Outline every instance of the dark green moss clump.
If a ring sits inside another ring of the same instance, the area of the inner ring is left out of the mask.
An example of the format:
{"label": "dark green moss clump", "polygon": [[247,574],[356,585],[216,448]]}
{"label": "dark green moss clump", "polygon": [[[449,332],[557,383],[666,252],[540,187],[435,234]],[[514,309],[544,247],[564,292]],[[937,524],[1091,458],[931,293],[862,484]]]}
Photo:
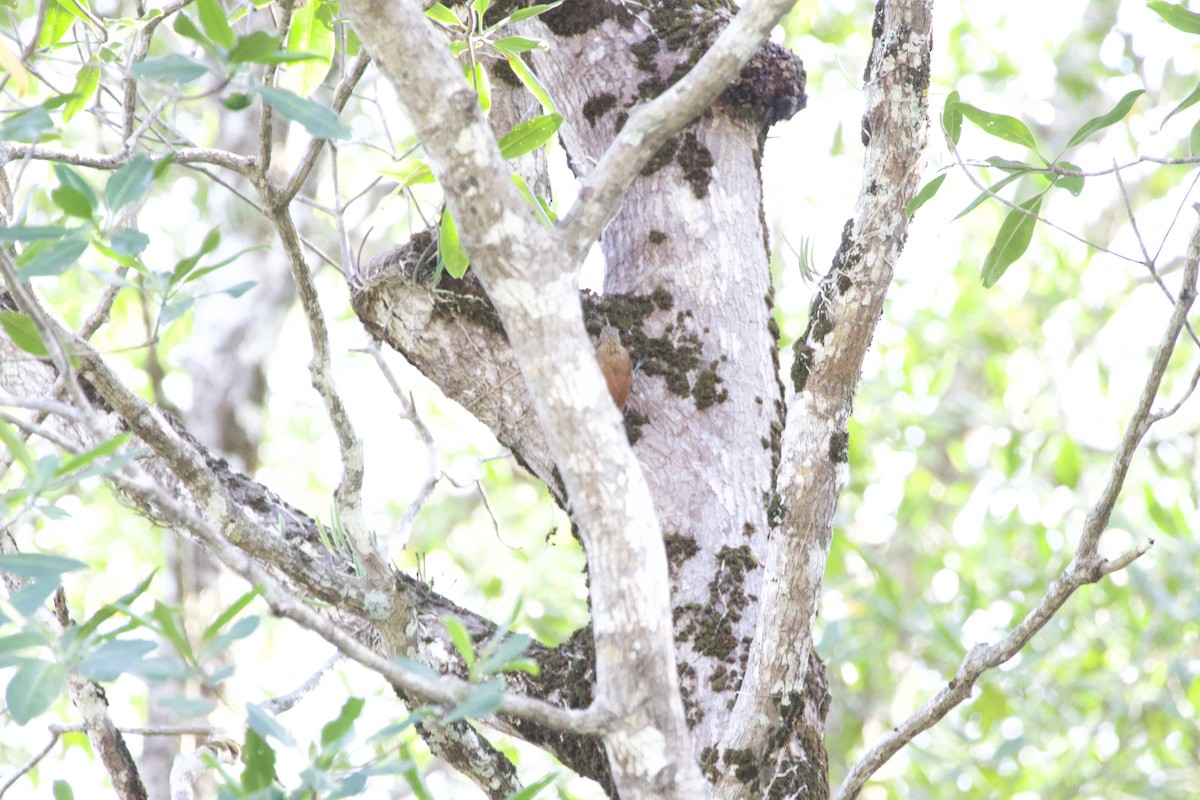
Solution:
{"label": "dark green moss clump", "polygon": [[607,113],[617,105],[617,98],[613,93],[605,92],[592,97],[585,102],[582,111],[583,116],[592,127]]}
{"label": "dark green moss clump", "polygon": [[670,569],[673,575],[681,567],[684,562],[695,556],[699,549],[694,537],[678,533],[664,534],[664,543]]}
{"label": "dark green moss clump", "polygon": [[710,150],[700,142],[694,131],[690,131],[684,135],[677,161],[684,174],[684,178],[688,183],[697,199],[702,199],[708,195],[708,187],[712,179],[712,169],[715,164]]}

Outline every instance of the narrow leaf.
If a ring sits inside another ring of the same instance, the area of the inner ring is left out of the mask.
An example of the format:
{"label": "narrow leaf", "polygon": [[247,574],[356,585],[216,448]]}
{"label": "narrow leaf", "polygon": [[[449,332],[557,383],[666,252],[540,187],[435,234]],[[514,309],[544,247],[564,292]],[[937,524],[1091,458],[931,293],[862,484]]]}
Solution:
{"label": "narrow leaf", "polygon": [[105,202],[109,209],[115,212],[124,206],[141,198],[150,186],[154,175],[154,163],[147,157],[139,154],[133,158],[110,177],[105,188]]}
{"label": "narrow leaf", "polygon": [[45,107],[39,105],[10,115],[0,125],[0,141],[6,141],[30,143],[38,140],[45,131],[51,130],[54,126],[50,116]]}
{"label": "narrow leaf", "polygon": [[1200,15],[1190,11],[1181,4],[1162,2],[1157,0],[1146,5],[1171,26],[1188,33],[1200,34]]}
{"label": "narrow leaf", "polygon": [[1094,118],[1085,123],[1079,129],[1071,138],[1067,146],[1072,147],[1084,141],[1094,133],[1118,122],[1125,118],[1138,98],[1145,92],[1139,89],[1130,92],[1123,96],[1111,110],[1105,114]]}
{"label": "narrow leaf", "polygon": [[553,102],[544,86],[519,55],[507,56],[507,62],[515,75],[521,82],[536,98],[546,113],[553,113],[555,109]]}
{"label": "narrow leaf", "polygon": [[452,616],[445,616],[442,621],[455,647],[463,661],[470,667],[475,663],[476,657],[474,646],[469,633],[461,620]]}
{"label": "narrow leaf", "polygon": [[965,117],[989,134],[1010,142],[1023,145],[1028,147],[1036,152],[1036,142],[1032,134],[1024,123],[1014,117],[985,111],[974,106],[960,101],[957,106]]}
{"label": "narrow leaf", "polygon": [[961,135],[962,115],[958,90],[951,92],[947,97],[943,112],[943,125],[951,143],[957,145]]}
{"label": "narrow leaf", "polygon": [[305,63],[287,67],[285,71],[289,85],[293,87],[299,96],[307,98],[322,84],[331,66],[335,47],[335,39],[333,23],[334,13],[330,3],[313,0],[294,11],[286,45],[288,53],[307,54],[311,57]]}
{"label": "narrow leaf", "polygon": [[289,747],[295,747],[296,743],[294,738],[286,728],[274,717],[257,705],[250,702],[247,706],[247,722],[250,728],[264,737],[270,737]]}
{"label": "narrow leaf", "polygon": [[940,188],[946,177],[945,172],[930,181],[915,195],[906,208],[906,217],[911,220],[919,208],[923,206],[926,202],[934,197]]}
{"label": "narrow leaf", "polygon": [[549,114],[519,123],[507,134],[500,139],[498,143],[502,154],[506,159],[513,159],[530,152],[546,144],[555,135],[564,118],[558,114]]}
{"label": "narrow leaf", "polygon": [[[981,272],[984,287],[991,288],[1011,265],[1026,251],[1030,243],[1037,220],[1017,209],[1011,209],[1003,222],[994,242],[984,261]],[[1039,212],[1042,199],[1042,194],[1023,202],[1020,207],[1035,215]]]}
{"label": "narrow leaf", "polygon": [[451,10],[440,2],[436,2],[425,11],[426,15],[436,22],[445,26],[463,28],[463,24]]}
{"label": "narrow leaf", "polygon": [[[1055,183],[1069,192],[1077,198],[1083,190],[1085,178],[1079,176],[1055,175]],[[1054,166],[1060,169],[1076,172],[1082,172],[1082,168],[1077,165],[1066,161],[1058,161]]]}
{"label": "narrow leaf", "polygon": [[473,690],[467,698],[452,709],[442,719],[442,723],[447,724],[466,719],[477,719],[488,716],[498,708],[503,698],[502,682],[498,679],[484,684]]}
{"label": "narrow leaf", "polygon": [[89,245],[86,239],[75,237],[69,237],[49,244],[36,250],[29,248],[18,260],[19,266],[18,275],[23,281],[33,277],[55,276],[63,273],[77,262]]}
{"label": "narrow leaf", "polygon": [[231,48],[235,41],[235,35],[229,24],[227,15],[219,0],[197,0],[197,6],[202,25],[205,32],[212,41],[225,48]]}
{"label": "narrow leaf", "polygon": [[182,54],[171,54],[158,58],[144,60],[134,65],[133,71],[134,77],[170,84],[184,85],[198,79],[209,71],[208,67],[202,63]]}
{"label": "narrow leaf", "polygon": [[35,324],[32,319],[23,314],[15,312],[0,313],[0,325],[15,345],[24,351],[38,357],[46,356],[48,353]]}
{"label": "narrow leaf", "polygon": [[561,5],[562,0],[558,0],[548,4],[539,4],[525,7],[513,13],[510,18],[510,22],[515,23],[541,15]]}
{"label": "narrow leaf", "polygon": [[337,743],[353,730],[354,723],[362,711],[365,702],[363,698],[350,696],[344,704],[337,718],[327,724],[322,728],[320,740],[323,749],[328,749]]}
{"label": "narrow leaf", "polygon": [[69,122],[78,112],[82,110],[95,93],[99,84],[100,72],[99,66],[94,63],[90,62],[77,72],[75,85],[72,90],[72,97],[64,106],[62,114],[64,122]]}
{"label": "narrow leaf", "polygon": [[246,766],[241,775],[242,788],[248,792],[254,792],[271,789],[275,780],[275,772],[276,754],[264,737],[251,728],[247,730],[243,750],[243,758]]}
{"label": "narrow leaf", "polygon": [[271,107],[288,119],[300,123],[314,138],[343,139],[350,137],[350,131],[338,118],[336,113],[329,108],[285,90],[259,86],[256,90]]}
{"label": "narrow leaf", "polygon": [[262,593],[262,587],[254,587],[235,600],[211,623],[207,626],[202,636],[202,641],[206,643],[210,641],[251,602]]}
{"label": "narrow leaf", "polygon": [[9,682],[5,695],[8,713],[17,725],[23,725],[47,710],[61,694],[66,685],[66,671],[61,665],[38,659],[33,659],[23,663]]}
{"label": "narrow leaf", "polygon": [[984,201],[994,196],[1003,188],[1014,181],[1023,176],[1018,173],[1016,174],[1011,174],[988,187],[986,191],[980,193],[972,202],[955,216],[954,220],[959,219],[971,212]]}
{"label": "narrow leaf", "polygon": [[0,226],[0,243],[25,242],[59,239],[73,231],[70,229],[61,227],[39,226],[15,226],[6,228]]}
{"label": "narrow leaf", "polygon": [[469,256],[460,242],[454,221],[448,209],[443,211],[438,237],[439,256],[447,272],[456,279],[463,277],[469,266]]}
{"label": "narrow leaf", "polygon": [[533,800],[545,788],[553,783],[557,776],[557,773],[549,773],[538,780],[509,795],[505,800]]}
{"label": "narrow leaf", "polygon": [[42,578],[59,580],[62,574],[91,568],[87,563],[66,557],[41,553],[18,553],[0,556],[0,571],[23,578]]}
{"label": "narrow leaf", "polygon": [[1162,123],[1162,127],[1165,127],[1166,123],[1176,114],[1190,107],[1200,100],[1200,84],[1197,84],[1196,88],[1165,117]]}

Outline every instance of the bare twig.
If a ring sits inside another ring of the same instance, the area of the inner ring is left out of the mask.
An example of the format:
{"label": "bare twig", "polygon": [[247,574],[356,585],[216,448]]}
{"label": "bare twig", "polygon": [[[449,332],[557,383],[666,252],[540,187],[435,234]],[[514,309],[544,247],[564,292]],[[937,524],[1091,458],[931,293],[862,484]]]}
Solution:
{"label": "bare twig", "polygon": [[[305,183],[318,157],[326,142],[324,138],[314,138],[310,142],[307,150],[283,189],[279,193],[277,198],[280,203],[287,204]],[[336,87],[331,105],[333,112],[341,113],[370,62],[370,56],[364,51],[359,55],[350,71]]]}
{"label": "bare twig", "polygon": [[309,366],[312,384],[322,399],[339,444],[342,462],[342,475],[334,496],[339,516],[357,553],[362,559],[372,580],[386,586],[390,578],[390,569],[372,541],[362,514],[361,493],[364,470],[364,457],[361,443],[334,381],[329,345],[328,332],[312,275],[301,251],[299,238],[289,210],[268,198],[265,202],[270,212],[269,217],[275,226],[289,262],[300,301],[306,317],[313,354]]}
{"label": "bare twig", "polygon": [[400,416],[412,424],[424,446],[426,455],[425,476],[418,491],[397,521],[387,541],[389,558],[400,552],[407,542],[412,525],[437,485],[437,452],[433,437],[417,410],[410,393],[404,391],[384,359],[377,341],[373,340],[359,351],[371,355],[401,405]]}
{"label": "bare twig", "polygon": [[340,652],[331,657],[316,671],[298,687],[290,692],[270,699],[261,704],[263,709],[276,716],[291,709],[301,699],[315,690],[327,673],[342,660],[343,656]]}
{"label": "bare twig", "polygon": [[870,776],[916,735],[930,727],[970,696],[972,688],[982,673],[1008,661],[1045,626],[1076,589],[1126,567],[1150,549],[1154,542],[1150,539],[1111,561],[1097,554],[1099,538],[1105,529],[1128,470],[1135,449],[1155,419],[1151,414],[1151,406],[1158,392],[1169,360],[1196,295],[1197,273],[1200,269],[1200,225],[1199,221],[1190,243],[1179,297],[1148,373],[1139,403],[1129,421],[1111,468],[1108,483],[1087,516],[1075,555],[1038,604],[1016,627],[994,644],[974,646],[961,663],[954,678],[921,708],[880,740],[849,772],[837,796],[841,800],[853,800]]}

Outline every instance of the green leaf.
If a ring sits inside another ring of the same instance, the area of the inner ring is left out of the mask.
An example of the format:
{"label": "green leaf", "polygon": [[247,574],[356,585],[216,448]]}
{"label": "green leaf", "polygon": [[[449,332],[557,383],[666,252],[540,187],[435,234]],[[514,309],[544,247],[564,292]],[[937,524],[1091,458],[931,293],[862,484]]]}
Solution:
{"label": "green leaf", "polygon": [[70,216],[87,219],[92,217],[94,209],[88,197],[70,186],[59,186],[51,191],[51,199],[63,212]]}
{"label": "green leaf", "polygon": [[19,265],[18,276],[23,281],[32,277],[55,276],[63,273],[77,262],[89,245],[88,240],[80,237],[69,237],[58,240],[38,249],[28,248],[17,261]]}
{"label": "green leaf", "polygon": [[0,125],[0,141],[22,142],[29,143],[36,141],[41,138],[42,133],[53,128],[53,122],[46,108],[40,105],[9,115]]}
{"label": "green leaf", "polygon": [[83,468],[99,459],[113,454],[130,439],[130,432],[126,432],[117,435],[83,453],[71,456],[61,463],[56,472],[56,476],[62,476]]}
{"label": "green leaf", "polygon": [[41,553],[18,553],[0,556],[0,571],[23,578],[60,580],[62,574],[87,569],[91,566],[81,561],[61,556]]}
{"label": "green leaf", "polygon": [[230,63],[282,64],[306,61],[321,60],[322,56],[316,54],[282,49],[280,39],[260,30],[238,39],[228,56]]}
{"label": "green leaf", "polygon": [[63,164],[54,164],[53,168],[57,179],[62,185],[71,189],[82,196],[91,210],[85,216],[90,217],[95,210],[97,202],[95,194],[89,184],[74,170]]}
{"label": "green leaf", "polygon": [[210,253],[218,247],[221,239],[220,225],[209,230],[201,243],[200,248],[192,255],[177,262],[171,274],[169,285],[173,286],[178,283],[190,273],[204,256]]}
{"label": "green leaf", "polygon": [[1177,536],[1181,531],[1172,515],[1158,500],[1152,486],[1147,484],[1143,488],[1144,501],[1152,521],[1163,533],[1169,536]]}
{"label": "green leaf", "polygon": [[19,725],[23,725],[46,711],[59,697],[66,685],[66,671],[60,664],[37,659],[32,659],[25,662],[19,667],[8,684],[5,694],[8,714]]}
{"label": "green leaf", "polygon": [[444,715],[441,720],[444,725],[466,719],[478,719],[492,714],[500,705],[503,698],[502,682],[499,678],[481,685],[472,691],[468,697]]}
{"label": "green leaf", "polygon": [[235,35],[229,24],[227,15],[219,0],[197,0],[196,4],[202,25],[207,36],[215,43],[225,48],[231,48],[235,41]]}
{"label": "green leaf", "polygon": [[484,661],[481,665],[480,670],[483,674],[491,674],[506,671],[510,665],[522,656],[532,643],[531,638],[523,633],[506,637],[494,651]]}
{"label": "green leaf", "polygon": [[257,285],[257,281],[249,280],[217,291],[217,293],[226,295],[232,298],[238,298]]}
{"label": "green leaf", "polygon": [[1071,138],[1067,146],[1069,148],[1081,143],[1094,133],[1118,122],[1125,118],[1138,98],[1144,94],[1144,90],[1138,89],[1125,94],[1110,111],[1103,115],[1091,119],[1082,125]]}
{"label": "green leaf", "polygon": [[463,622],[456,617],[447,615],[442,621],[454,645],[460,656],[469,668],[476,662],[476,655],[473,642]]}
{"label": "green leaf", "polygon": [[1166,123],[1176,114],[1192,106],[1200,100],[1200,84],[1197,84],[1196,88],[1169,113],[1164,119],[1161,127],[1165,127]]}
{"label": "green leaf", "polygon": [[125,228],[115,231],[110,238],[110,243],[113,250],[120,255],[133,256],[143,251],[149,245],[149,236],[134,228]]}
{"label": "green leaf", "polygon": [[300,123],[314,138],[343,139],[350,137],[350,131],[339,119],[332,109],[296,95],[289,91],[267,87],[257,87],[256,90],[272,108],[288,119]]}
{"label": "green leaf", "polygon": [[350,697],[345,702],[337,718],[323,726],[320,739],[322,748],[329,749],[337,744],[345,737],[353,731],[354,722],[360,714],[364,705],[364,699],[359,697]]}
{"label": "green leaf", "polygon": [[232,644],[253,634],[261,621],[259,616],[248,616],[240,619],[231,626],[229,630],[216,637],[206,644],[201,653],[202,660],[211,656],[223,650]]}
{"label": "green leaf", "polygon": [[53,240],[58,239],[73,232],[73,229],[54,226],[15,226],[6,228],[0,226],[0,243],[27,242]]}
{"label": "green leaf", "polygon": [[251,729],[264,737],[269,737],[289,747],[296,747],[296,743],[294,738],[287,729],[283,727],[275,717],[264,710],[256,704],[250,703],[247,707],[247,723]]}
{"label": "green leaf", "polygon": [[[1037,220],[1017,209],[1011,209],[1002,224],[993,244],[984,260],[981,272],[983,285],[988,288],[993,287],[1009,266],[1019,258],[1029,246]],[[1033,214],[1038,214],[1042,200],[1042,194],[1020,204],[1020,208],[1024,209]]]}
{"label": "green leaf", "polygon": [[943,109],[943,125],[951,143],[957,145],[960,139],[963,114],[960,105],[960,96],[956,89],[948,95]]}
{"label": "green leaf", "polygon": [[[1084,178],[1080,176],[1055,175],[1055,179],[1056,185],[1060,186],[1076,197],[1080,195],[1084,187]],[[1082,168],[1077,165],[1066,161],[1058,161],[1054,166],[1060,169],[1076,172],[1082,172]]]}
{"label": "green leaf", "polygon": [[988,187],[986,191],[982,192],[969,204],[952,219],[956,220],[959,219],[971,212],[984,201],[994,196],[1003,188],[1014,181],[1023,176],[1019,174],[1011,174]]}
{"label": "green leaf", "polygon": [[205,49],[211,52],[215,52],[215,47],[208,37],[199,29],[189,16],[181,13],[176,15],[175,20],[172,25],[172,29],[179,35],[197,42]]}
{"label": "green leaf", "polygon": [[551,140],[562,123],[563,117],[557,113],[537,117],[515,125],[511,131],[500,139],[498,143],[502,154],[506,159],[513,159],[530,152],[544,145]]}
{"label": "green leaf", "polygon": [[100,72],[99,66],[90,61],[77,72],[75,84],[71,93],[72,97],[64,106],[62,114],[64,123],[69,121],[80,111],[94,95],[99,84]]}
{"label": "green leaf", "polygon": [[0,313],[0,326],[17,347],[26,352],[39,357],[46,356],[48,352],[32,319],[23,314],[15,312]]}
{"label": "green leaf", "polygon": [[553,783],[557,776],[557,773],[549,773],[538,780],[509,795],[505,800],[532,800],[545,788]]}
{"label": "green leaf", "polygon": [[1083,463],[1079,449],[1075,442],[1068,437],[1063,437],[1056,456],[1052,466],[1053,475],[1056,482],[1071,489],[1076,488],[1082,473]]}
{"label": "green leaf", "polygon": [[38,49],[46,49],[52,47],[60,41],[76,20],[76,16],[55,2],[47,3],[45,20],[38,36]]}
{"label": "green leaf", "polygon": [[150,615],[152,622],[157,624],[152,628],[174,646],[179,655],[190,665],[195,665],[197,661],[189,639],[180,622],[178,610],[170,607],[161,602],[156,600]]}
{"label": "green leaf", "polygon": [[319,0],[313,0],[294,11],[288,34],[287,51],[298,54],[306,54],[310,57],[305,63],[285,69],[289,80],[296,79],[292,84],[300,97],[308,98],[325,79],[331,66],[335,48],[335,39],[333,22],[334,10],[330,3]]}
{"label": "green leaf", "polygon": [[35,579],[29,581],[19,590],[9,597],[9,604],[23,615],[29,616],[38,611],[49,598],[56,592],[60,585],[60,581],[56,580]]}
{"label": "green leaf", "polygon": [[241,111],[248,107],[253,101],[252,97],[248,94],[240,92],[235,92],[222,99],[222,105],[232,111]]}
{"label": "green leaf", "polygon": [[243,594],[226,608],[214,621],[207,626],[202,636],[202,641],[207,644],[211,640],[250,603],[262,593],[262,588],[257,586]]}
{"label": "green leaf", "polygon": [[478,62],[474,66],[467,64],[464,68],[464,73],[468,83],[477,94],[481,109],[485,115],[491,110],[491,89],[489,77],[483,62]]}
{"label": "green leaf", "polygon": [[554,227],[554,222],[547,213],[546,209],[521,175],[515,172],[511,174],[511,178],[518,191],[527,204],[533,209],[538,218],[545,227]]}
{"label": "green leaf", "polygon": [[548,46],[542,40],[519,36],[510,36],[497,39],[490,43],[496,50],[506,56],[511,56],[538,49],[544,49]]}
{"label": "green leaf", "polygon": [[473,0],[472,7],[481,21],[490,6],[490,0]]}
{"label": "green leaf", "polygon": [[135,77],[163,83],[182,85],[192,82],[209,72],[209,68],[204,64],[187,56],[175,53],[158,58],[144,60],[134,65],[132,72]]}
{"label": "green leaf", "polygon": [[443,25],[465,29],[464,25],[452,11],[440,2],[436,2],[426,10],[426,14],[430,19]]}
{"label": "green leaf", "polygon": [[561,5],[562,0],[558,0],[548,4],[539,4],[525,7],[514,12],[509,19],[510,22],[515,23],[541,15]]}
{"label": "green leaf", "polygon": [[1189,148],[1192,156],[1200,156],[1200,120],[1198,120],[1191,130],[1189,137]]}
{"label": "green leaf", "polygon": [[444,209],[439,229],[438,240],[439,257],[444,267],[449,274],[456,279],[460,279],[469,267],[469,256],[460,242],[454,221],[449,210]]}
{"label": "green leaf", "polygon": [[391,660],[397,666],[403,670],[411,673],[427,680],[434,681],[440,680],[442,676],[435,670],[426,664],[415,660],[404,657],[397,657]]}
{"label": "green leaf", "polygon": [[276,754],[264,737],[252,729],[248,729],[244,740],[243,755],[245,767],[241,775],[242,788],[247,792],[255,792],[269,789],[274,785]]}
{"label": "green leaf", "polygon": [[[124,595],[115,603],[109,603],[102,607],[96,612],[84,623],[78,629],[80,638],[86,638],[104,622],[119,612],[118,606],[127,606],[132,603],[148,589],[152,581],[156,571],[151,571],[134,589]],[[135,623],[133,627],[141,627]]]}
{"label": "green leaf", "polygon": [[24,441],[6,422],[0,421],[0,440],[19,462],[26,474],[32,473],[36,467],[36,462],[32,453]]}
{"label": "green leaf", "polygon": [[945,172],[930,181],[919,191],[909,203],[906,208],[906,217],[911,220],[918,209],[934,196],[940,188],[946,177]]}
{"label": "green leaf", "polygon": [[956,104],[963,116],[970,120],[983,130],[989,134],[1010,142],[1023,145],[1037,152],[1036,142],[1032,134],[1023,122],[1011,116],[984,111],[970,104],[961,101]]}
{"label": "green leaf", "polygon": [[1175,4],[1157,1],[1147,3],[1147,7],[1151,9],[1170,25],[1182,31],[1193,34],[1200,34],[1200,15],[1190,11],[1181,4]]}
{"label": "green leaf", "polygon": [[85,656],[77,666],[78,671],[85,677],[98,682],[112,681],[129,670],[131,666],[156,649],[157,645],[154,641],[130,639],[132,640],[114,640],[106,642]]}
{"label": "green leaf", "polygon": [[54,781],[52,789],[54,800],[74,800],[74,795],[72,787],[65,781],[60,779]]}
{"label": "green leaf", "polygon": [[115,212],[130,203],[138,200],[146,193],[154,177],[154,162],[145,156],[140,154],[135,156],[110,177],[105,188],[105,200],[109,210]]}
{"label": "green leaf", "polygon": [[553,113],[555,109],[553,102],[544,86],[519,55],[507,56],[507,61],[514,74],[521,82],[535,97],[546,113]]}

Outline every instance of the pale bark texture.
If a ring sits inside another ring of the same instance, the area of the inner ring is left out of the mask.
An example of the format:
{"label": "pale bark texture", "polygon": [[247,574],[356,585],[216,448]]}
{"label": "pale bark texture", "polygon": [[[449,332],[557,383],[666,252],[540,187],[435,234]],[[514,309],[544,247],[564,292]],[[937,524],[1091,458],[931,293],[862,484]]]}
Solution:
{"label": "pale bark texture", "polygon": [[[436,229],[383,248],[360,267],[343,264],[360,323],[486,424],[568,512],[587,555],[592,623],[559,648],[532,647],[543,673],[509,679],[509,698],[488,724],[541,746],[615,798],[823,798],[829,793],[823,732],[829,698],[823,668],[812,651],[812,630],[838,494],[845,483],[846,429],[860,368],[904,239],[926,134],[930,1],[880,2],[875,16],[863,130],[868,145],[862,192],[832,268],[820,287],[788,381],[781,376],[760,171],[766,130],[805,107],[805,73],[798,56],[764,40],[790,4],[784,0],[749,0],[741,10],[722,2],[571,0],[519,28],[550,45],[528,60],[564,116],[560,139],[583,188],[578,203],[551,229],[531,214],[509,177],[516,168],[540,194],[549,188],[541,155],[505,163],[495,138],[538,111],[505,68],[497,67],[494,110],[488,121],[438,30],[414,0],[352,0],[343,7],[380,71],[393,84],[443,190],[473,264],[462,280],[438,271]],[[266,587],[273,610],[318,631],[348,655],[386,675],[410,703],[461,697],[461,681],[432,686],[387,668],[394,656],[419,659],[452,677],[467,674],[439,619],[453,612],[479,642],[496,629],[407,575],[391,574],[367,537],[351,538],[365,571],[322,547],[314,520],[220,459],[238,445],[219,436],[238,427],[198,418],[196,430],[151,407],[122,384],[102,355],[20,297],[17,304],[75,355],[86,407],[63,435],[82,447],[126,429],[150,452],[117,485],[142,511],[203,542],[225,566]],[[254,188],[282,243],[314,341],[313,379],[341,441],[347,470],[336,497],[349,526],[357,514],[357,442],[323,362],[324,318],[286,201],[312,164],[281,182],[265,125],[259,156],[222,157]],[[423,727],[433,751],[497,799],[519,789],[512,764],[469,724]],[[637,365],[623,414],[612,403],[594,355],[595,338],[611,325]],[[46,363],[26,362],[0,373],[8,394],[47,396],[63,376]],[[601,296],[579,291],[578,265],[597,237],[607,266]],[[504,0],[488,11],[498,17],[531,4]],[[315,611],[290,600],[307,596],[330,605]],[[237,466],[253,469],[252,449]]]}

